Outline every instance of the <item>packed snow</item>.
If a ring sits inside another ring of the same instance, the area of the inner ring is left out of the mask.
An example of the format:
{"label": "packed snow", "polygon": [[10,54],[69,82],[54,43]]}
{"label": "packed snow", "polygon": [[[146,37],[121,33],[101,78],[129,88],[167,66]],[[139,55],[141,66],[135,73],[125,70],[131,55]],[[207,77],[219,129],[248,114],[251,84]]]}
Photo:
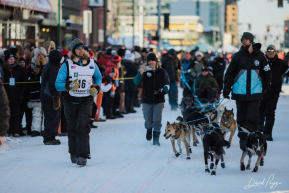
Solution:
{"label": "packed snow", "polygon": [[[171,111],[167,99],[163,113],[163,125],[160,140],[161,146],[153,146],[151,141],[146,141],[145,136],[144,121],[141,108],[136,108],[137,113],[126,115],[125,118],[113,120],[97,124],[98,128],[92,130],[90,134],[91,154],[92,159],[88,160],[87,166],[80,167],[70,162],[67,137],[59,137],[62,145],[56,146],[43,145],[43,137],[24,137],[17,139],[11,137],[5,146],[0,152],[0,193],[62,193],[66,192],[73,193],[156,193],[162,192],[166,193],[217,192],[235,192],[289,192],[289,170],[287,161],[289,157],[288,143],[289,137],[288,123],[289,107],[289,85],[283,85],[283,92],[280,96],[276,113],[276,119],[273,131],[273,142],[268,142],[267,154],[264,159],[264,166],[260,166],[258,173],[251,173],[257,158],[253,157],[250,170],[240,171],[240,165],[241,151],[239,147],[239,139],[236,132],[233,138],[232,145],[229,149],[225,149],[226,153],[224,157],[226,168],[222,169],[219,162],[215,177],[205,172],[202,142],[196,147],[192,146],[191,160],[186,160],[185,148],[182,143],[183,154],[176,158],[173,152],[170,140],[163,137],[166,123],[176,121],[176,117],[181,115],[181,111]],[[226,104],[227,109],[233,108],[236,117],[236,111],[235,100]],[[179,88],[179,103],[183,92]],[[248,156],[244,162],[247,164]]]}

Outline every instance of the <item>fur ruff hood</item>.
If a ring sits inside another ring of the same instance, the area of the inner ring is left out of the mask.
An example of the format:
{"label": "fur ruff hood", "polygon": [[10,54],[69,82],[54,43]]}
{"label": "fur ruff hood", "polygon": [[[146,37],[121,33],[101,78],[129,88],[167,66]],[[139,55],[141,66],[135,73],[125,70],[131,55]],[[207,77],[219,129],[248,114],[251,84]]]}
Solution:
{"label": "fur ruff hood", "polygon": [[83,65],[87,65],[89,61],[90,57],[89,59],[89,54],[86,50],[84,53],[83,57],[80,58],[78,57],[70,51],[69,56],[70,59],[76,64],[78,63],[79,59],[82,59]]}
{"label": "fur ruff hood", "polygon": [[[33,57],[31,61],[31,66],[33,69],[35,68],[39,68],[42,66],[40,65],[45,66],[48,60],[48,58],[46,56],[47,56],[47,52],[46,52],[45,48],[41,47],[39,48],[35,48],[33,51]],[[41,63],[39,59],[38,60],[38,55],[41,54],[45,56],[44,58],[44,60],[42,64]]]}
{"label": "fur ruff hood", "polygon": [[13,65],[9,65],[8,62],[6,62],[3,64],[3,68],[8,70],[11,69],[16,68],[14,67],[18,66],[18,63],[16,59]]}

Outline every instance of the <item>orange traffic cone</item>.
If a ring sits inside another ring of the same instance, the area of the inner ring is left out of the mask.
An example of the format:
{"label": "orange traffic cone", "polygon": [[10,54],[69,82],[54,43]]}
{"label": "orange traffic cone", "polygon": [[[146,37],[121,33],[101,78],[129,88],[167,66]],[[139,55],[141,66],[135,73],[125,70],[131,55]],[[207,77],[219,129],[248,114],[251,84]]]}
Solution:
{"label": "orange traffic cone", "polygon": [[95,116],[95,121],[104,121],[106,120],[99,119],[100,113],[101,103],[102,105],[103,92],[101,92],[97,95],[96,100],[97,110]]}

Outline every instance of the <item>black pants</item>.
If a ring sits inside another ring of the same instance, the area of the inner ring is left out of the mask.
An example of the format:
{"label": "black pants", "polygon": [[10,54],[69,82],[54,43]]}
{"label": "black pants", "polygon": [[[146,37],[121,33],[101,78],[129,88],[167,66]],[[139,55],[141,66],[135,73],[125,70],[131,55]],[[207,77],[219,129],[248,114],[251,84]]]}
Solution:
{"label": "black pants", "polygon": [[22,101],[20,112],[20,122],[22,122],[22,118],[23,118],[25,112],[26,122],[26,130],[29,134],[31,132],[32,116],[32,110],[34,110],[30,108],[29,109],[27,105],[28,101],[24,101],[23,103]]}
{"label": "black pants", "polygon": [[[279,97],[279,92],[274,92],[276,93],[272,93],[264,94],[263,96],[263,100],[260,101],[259,112],[259,130],[263,131],[264,134],[267,134],[272,135],[272,130],[274,125],[275,119],[275,112],[277,105],[277,104]],[[264,121],[265,123],[265,128],[264,125]]]}
{"label": "black pants", "polygon": [[92,114],[91,118],[94,119],[97,111],[97,106],[94,101],[93,103],[92,106],[93,104],[92,110]]}
{"label": "black pants", "polygon": [[126,112],[131,112],[133,110],[133,106],[135,94],[137,92],[131,91],[126,91],[125,94],[125,106]]}
{"label": "black pants", "polygon": [[111,97],[110,95],[111,91],[109,91],[105,96],[105,115],[108,116],[112,116],[112,112],[114,97]]}
{"label": "black pants", "polygon": [[119,109],[120,101],[120,93],[116,93],[114,98],[112,111],[114,116],[116,115],[116,111],[120,111],[117,109]]}
{"label": "black pants", "polygon": [[53,104],[45,103],[41,103],[42,107],[42,110],[44,114],[44,129],[43,138],[48,140],[51,139],[55,138],[58,134],[59,123],[61,118],[61,109],[55,110],[53,108]]}
{"label": "black pants", "polygon": [[67,133],[67,123],[65,115],[64,104],[64,96],[62,93],[61,98],[61,108],[60,106],[61,112],[61,133]]}
{"label": "black pants", "polygon": [[21,105],[20,101],[15,101],[11,102],[10,100],[9,104],[10,110],[10,118],[9,122],[10,126],[8,132],[8,134],[16,134],[14,133],[20,134],[22,130],[22,128],[20,118]]}
{"label": "black pants", "polygon": [[90,158],[90,153],[89,134],[91,129],[89,123],[91,119],[92,109],[92,100],[91,100],[78,104],[73,104],[67,101],[64,102],[65,108],[65,114],[67,122],[68,128],[67,126],[68,134],[68,139],[69,153],[74,154],[76,154],[77,157]]}
{"label": "black pants", "polygon": [[[238,101],[237,99],[236,103],[237,107],[237,124],[244,125],[248,127],[253,131],[258,130],[258,117],[259,105],[259,101]],[[239,132],[238,135],[241,141],[245,141],[247,137],[247,133],[241,132]]]}

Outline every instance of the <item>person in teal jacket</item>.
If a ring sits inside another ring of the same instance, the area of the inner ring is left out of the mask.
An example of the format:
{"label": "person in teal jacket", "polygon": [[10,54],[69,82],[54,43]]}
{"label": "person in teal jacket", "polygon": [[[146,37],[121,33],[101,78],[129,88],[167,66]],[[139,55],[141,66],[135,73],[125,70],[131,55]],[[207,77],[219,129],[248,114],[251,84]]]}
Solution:
{"label": "person in teal jacket", "polygon": [[55,83],[56,90],[64,92],[64,102],[65,116],[67,121],[68,139],[69,151],[72,163],[77,163],[77,165],[86,165],[87,159],[90,159],[90,147],[89,143],[90,123],[92,111],[93,99],[100,91],[100,86],[102,78],[99,70],[93,59],[89,59],[89,54],[84,49],[84,43],[78,39],[74,39],[69,46],[70,53],[69,58],[61,67]]}
{"label": "person in teal jacket", "polygon": [[[136,85],[140,85],[143,81],[142,102],[142,106],[145,122],[145,128],[147,129],[146,138],[149,142],[151,140],[153,134],[153,145],[160,145],[159,140],[162,124],[161,125],[162,117],[162,113],[164,106],[165,98],[164,96],[169,92],[169,88],[170,82],[169,77],[166,71],[159,66],[158,61],[156,56],[153,52],[147,55],[147,62],[149,64],[145,66],[141,66],[140,70],[133,80]],[[148,66],[150,66],[152,70],[147,70]],[[154,129],[154,131],[151,130]]]}

